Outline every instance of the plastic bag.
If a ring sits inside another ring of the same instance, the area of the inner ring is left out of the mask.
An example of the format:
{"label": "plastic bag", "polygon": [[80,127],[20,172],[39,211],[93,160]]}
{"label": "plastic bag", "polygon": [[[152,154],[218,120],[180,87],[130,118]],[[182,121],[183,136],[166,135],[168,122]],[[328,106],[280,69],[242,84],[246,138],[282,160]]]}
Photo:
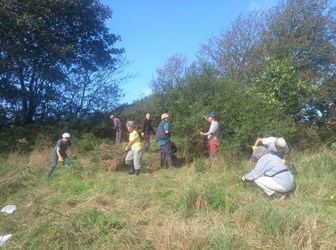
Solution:
{"label": "plastic bag", "polygon": [[2,212],[6,214],[10,214],[14,213],[17,209],[18,208],[14,205],[8,205],[4,207],[1,209],[1,213]]}
{"label": "plastic bag", "polygon": [[12,234],[7,234],[9,235],[0,236],[0,246],[4,244],[5,244],[6,240],[7,241],[11,238]]}

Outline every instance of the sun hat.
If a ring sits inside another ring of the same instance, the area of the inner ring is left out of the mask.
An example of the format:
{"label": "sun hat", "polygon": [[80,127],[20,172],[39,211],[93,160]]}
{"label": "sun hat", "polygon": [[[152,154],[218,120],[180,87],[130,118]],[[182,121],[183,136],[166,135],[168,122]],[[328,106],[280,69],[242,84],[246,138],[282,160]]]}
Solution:
{"label": "sun hat", "polygon": [[274,143],[277,148],[285,148],[287,146],[286,142],[284,138],[277,138]]}
{"label": "sun hat", "polygon": [[161,119],[164,119],[169,117],[170,116],[166,113],[164,113],[161,115]]}
{"label": "sun hat", "polygon": [[69,138],[71,137],[69,133],[64,133],[62,136],[62,137]]}
{"label": "sun hat", "polygon": [[111,114],[110,119],[114,118],[114,115],[112,115]]}

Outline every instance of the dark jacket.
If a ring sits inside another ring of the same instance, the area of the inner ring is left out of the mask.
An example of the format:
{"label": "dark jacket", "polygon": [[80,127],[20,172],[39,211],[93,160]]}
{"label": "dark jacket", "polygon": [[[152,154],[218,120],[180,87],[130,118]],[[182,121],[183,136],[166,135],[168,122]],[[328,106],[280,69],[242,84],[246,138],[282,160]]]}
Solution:
{"label": "dark jacket", "polygon": [[170,135],[166,133],[165,134],[164,125],[167,121],[163,119],[159,124],[157,129],[155,137],[156,141],[162,141],[160,140],[169,141],[170,139]]}
{"label": "dark jacket", "polygon": [[146,134],[150,134],[153,130],[152,126],[151,125],[151,120],[147,119],[144,119],[142,125],[142,131]]}

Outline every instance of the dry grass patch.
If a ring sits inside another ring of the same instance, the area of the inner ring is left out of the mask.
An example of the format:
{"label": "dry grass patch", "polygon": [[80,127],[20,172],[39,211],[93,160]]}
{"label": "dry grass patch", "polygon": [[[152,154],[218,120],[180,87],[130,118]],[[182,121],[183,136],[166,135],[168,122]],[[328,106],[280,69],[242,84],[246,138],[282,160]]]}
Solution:
{"label": "dry grass patch", "polygon": [[[239,249],[335,249],[335,201],[330,198],[336,184],[331,175],[335,158],[330,152],[324,152],[328,159],[318,156],[304,155],[297,157],[296,162],[299,166],[297,189],[287,200],[269,200],[263,192],[254,183],[244,184],[239,179],[240,175],[249,169],[248,162],[237,162],[233,165],[233,160],[226,161],[226,157],[220,155],[216,161],[211,161],[207,158],[201,158],[190,164],[174,170],[166,169],[159,170],[159,154],[151,153],[143,155],[143,171],[140,176],[128,175],[126,171],[117,171],[113,168],[109,169],[115,162],[121,150],[109,151],[114,147],[103,143],[98,149],[105,152],[103,156],[96,150],[74,161],[73,168],[65,169],[50,182],[41,180],[43,172],[30,170],[24,171],[28,155],[24,159],[13,154],[5,163],[5,174],[0,180],[1,188],[7,187],[7,180],[18,188],[3,201],[15,201],[19,211],[14,217],[0,218],[0,224],[5,226],[5,232],[14,233],[13,239],[8,242],[9,249]],[[120,161],[124,162],[124,156],[120,157]],[[324,165],[322,171],[319,165]]]}
{"label": "dry grass patch", "polygon": [[110,149],[110,145],[104,142],[96,146],[96,150],[97,149],[102,152],[108,152]]}
{"label": "dry grass patch", "polygon": [[30,153],[29,158],[29,167],[33,169],[37,169],[39,170],[46,169],[48,165],[50,165],[52,155],[52,151],[48,149],[45,149],[41,150],[35,150]]}
{"label": "dry grass patch", "polygon": [[125,169],[124,157],[120,157],[113,159],[101,160],[99,163],[99,168],[106,171],[113,171]]}
{"label": "dry grass patch", "polygon": [[154,249],[209,249],[210,243],[211,234],[215,228],[214,225],[210,226],[209,225],[206,218],[196,217],[189,220],[182,220],[180,219],[173,214],[169,216],[162,217],[162,220],[149,222],[145,225],[142,224],[137,226],[138,231],[141,232],[142,236],[145,240],[145,241],[150,242]]}
{"label": "dry grass patch", "polygon": [[83,157],[78,157],[77,160],[82,167],[82,168],[86,169],[85,168],[91,167],[91,163],[92,164],[89,158],[85,157],[81,156]]}

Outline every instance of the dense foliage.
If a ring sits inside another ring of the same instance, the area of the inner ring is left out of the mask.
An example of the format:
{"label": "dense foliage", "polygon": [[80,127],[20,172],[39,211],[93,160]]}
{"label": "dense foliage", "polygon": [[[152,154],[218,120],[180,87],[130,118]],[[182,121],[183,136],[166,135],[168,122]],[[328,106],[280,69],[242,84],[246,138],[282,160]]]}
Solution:
{"label": "dense foliage", "polygon": [[[201,117],[211,111],[218,114],[224,145],[241,150],[248,149],[257,136],[284,136],[292,146],[306,146],[324,141],[331,142],[335,140],[335,106],[336,90],[335,86],[336,32],[335,7],[327,0],[290,0],[281,2],[273,8],[265,11],[255,11],[237,18],[230,29],[222,32],[201,46],[197,60],[189,65],[183,55],[173,55],[157,72],[157,76],[149,83],[154,94],[144,101],[154,103],[141,113],[149,111],[155,113],[168,112],[171,116],[171,121],[175,135],[185,143],[192,145],[190,153],[197,153],[194,146],[199,144],[199,130],[206,127]],[[135,103],[139,108],[143,102]]]}

